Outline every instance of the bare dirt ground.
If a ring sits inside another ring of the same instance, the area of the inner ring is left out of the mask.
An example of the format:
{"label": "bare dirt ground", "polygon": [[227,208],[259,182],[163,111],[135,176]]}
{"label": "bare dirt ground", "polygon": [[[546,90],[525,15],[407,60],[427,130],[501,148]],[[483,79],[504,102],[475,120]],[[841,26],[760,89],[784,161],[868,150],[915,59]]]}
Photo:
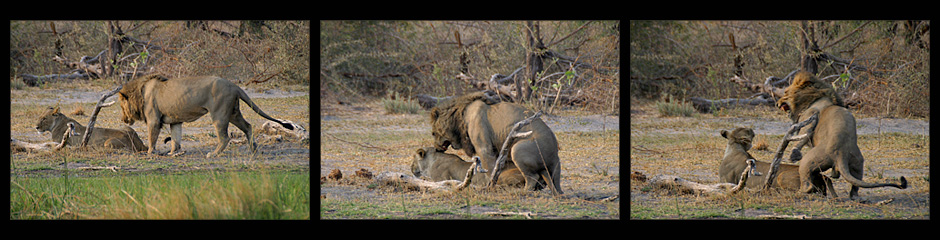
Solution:
{"label": "bare dirt ground", "polygon": [[[559,153],[562,163],[562,188],[567,194],[562,198],[552,198],[549,191],[528,192],[521,189],[502,189],[490,192],[475,187],[458,194],[435,193],[377,186],[372,181],[354,176],[355,171],[365,169],[377,174],[384,172],[397,172],[411,174],[410,163],[416,148],[431,146],[432,138],[426,110],[417,114],[386,114],[380,103],[338,104],[334,102],[321,102],[320,161],[320,176],[326,176],[334,169],[342,171],[344,177],[340,181],[320,180],[321,219],[430,218],[439,219],[462,218],[514,218],[505,216],[488,216],[484,212],[534,212],[537,218],[562,219],[580,218],[595,219],[619,219],[619,166],[619,116],[563,112],[555,116],[541,117],[556,134],[561,149]],[[469,158],[451,149],[449,153],[457,154],[465,159]]]}
{"label": "bare dirt ground", "polygon": [[[840,178],[832,181],[840,197],[829,198],[816,194],[784,193],[763,194],[753,190],[730,197],[709,197],[652,189],[639,179],[631,179],[631,219],[658,219],[667,218],[720,219],[729,218],[760,219],[797,216],[819,219],[929,219],[929,120],[864,117],[857,116],[858,142],[865,160],[864,180],[877,182],[894,181],[902,175],[911,183],[909,189],[882,188],[860,189],[860,200],[848,200],[849,184]],[[649,177],[660,174],[674,175],[705,184],[718,183],[717,169],[727,141],[718,134],[719,130],[731,130],[737,127],[751,127],[757,135],[755,142],[764,141],[770,150],[750,150],[751,154],[761,161],[769,162],[789,124],[782,114],[771,108],[740,109],[721,115],[702,114],[691,117],[661,117],[651,104],[631,106],[630,170]],[[788,151],[783,158],[790,156]]]}
{"label": "bare dirt ground", "polygon": [[[145,153],[132,153],[124,151],[106,150],[79,151],[71,147],[67,150],[55,152],[12,152],[11,158],[15,168],[11,169],[11,175],[58,175],[64,169],[76,169],[84,167],[100,167],[117,166],[121,171],[138,173],[201,170],[241,170],[261,168],[309,171],[309,140],[283,138],[280,142],[259,136],[258,131],[265,120],[241,102],[243,115],[253,127],[260,152],[252,158],[246,143],[231,142],[220,156],[206,159],[206,154],[216,148],[218,141],[208,116],[183,125],[183,156],[166,156],[170,145],[158,141],[156,155],[148,157]],[[21,90],[11,89],[11,138],[34,143],[51,141],[49,132],[39,134],[35,128],[38,116],[49,107],[60,106],[60,110],[68,116],[86,125],[94,108],[94,104],[106,90],[92,87],[87,89],[68,89],[51,86],[47,89],[28,88]],[[271,117],[290,120],[309,130],[309,91],[301,89],[297,91],[277,89],[259,90],[248,88],[245,93]],[[97,127],[117,128],[126,125],[120,121],[120,105],[103,108],[99,114]],[[131,126],[147,144],[147,131],[141,122]],[[244,136],[235,126],[229,126],[229,132],[237,135],[236,140],[244,140]],[[169,136],[168,127],[164,126],[159,139]],[[84,115],[70,114],[76,109],[83,109]],[[118,101],[115,96],[108,100]]]}

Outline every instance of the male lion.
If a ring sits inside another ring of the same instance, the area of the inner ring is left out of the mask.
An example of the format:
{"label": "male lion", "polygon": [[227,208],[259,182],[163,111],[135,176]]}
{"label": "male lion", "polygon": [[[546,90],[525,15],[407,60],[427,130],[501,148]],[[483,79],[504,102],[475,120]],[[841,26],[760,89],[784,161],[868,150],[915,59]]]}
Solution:
{"label": "male lion", "polygon": [[[890,186],[902,189],[907,188],[907,182],[903,175],[900,179],[901,184],[884,183],[878,184],[862,181],[864,160],[857,144],[856,125],[854,117],[850,111],[841,105],[841,99],[829,85],[815,78],[811,73],[801,72],[796,74],[792,83],[786,88],[784,97],[777,101],[777,106],[783,110],[789,112],[789,116],[794,123],[807,119],[815,113],[819,113],[817,125],[812,132],[809,144],[812,148],[802,158],[799,169],[801,184],[800,192],[812,192],[815,187],[812,183],[817,182],[822,176],[821,172],[833,168],[832,178],[838,178],[842,173],[846,173],[846,180],[851,183],[850,198],[855,199],[858,195],[859,187],[869,188]],[[809,129],[804,129],[800,133],[806,133]]]}
{"label": "male lion", "polygon": [[[747,166],[746,160],[755,158],[747,152],[751,147],[751,143],[755,135],[752,129],[748,128],[737,128],[729,132],[724,130],[720,131],[721,136],[729,140],[728,141],[724,156],[719,168],[719,173],[720,181],[724,182],[737,184],[741,177],[741,174]],[[785,164],[781,163],[778,167],[778,174],[774,182],[775,187],[788,190],[795,191],[800,190],[799,165]],[[755,161],[755,170],[764,175],[753,175],[748,177],[746,186],[750,188],[759,188],[764,185],[766,174],[769,170],[771,164],[767,162]],[[837,196],[832,187],[831,180],[823,175],[818,181],[812,184],[825,196],[827,188],[833,193],[833,197]]]}
{"label": "male lion", "polygon": [[[533,114],[518,104],[495,101],[490,92],[475,92],[446,101],[431,109],[432,134],[435,139],[435,147],[443,153],[449,145],[458,150],[462,149],[467,156],[478,156],[482,159],[483,166],[488,170],[493,170],[498,153],[514,124]],[[561,167],[558,155],[557,141],[553,132],[541,119],[536,119],[520,131],[532,131],[531,135],[517,139],[508,146],[508,162],[513,162],[525,177],[527,190],[539,190],[547,184],[555,196],[564,194],[560,186],[561,178]],[[508,170],[511,165],[507,164],[502,168]]]}
{"label": "male lion", "polygon": [[[88,146],[118,149],[127,149],[134,152],[143,151],[148,149],[143,143],[135,131],[130,128],[125,126],[122,130],[97,127],[93,129],[88,141]],[[87,128],[77,121],[66,116],[60,113],[58,107],[54,108],[50,107],[40,117],[38,122],[36,128],[40,133],[48,131],[52,133],[51,139],[55,142],[61,141],[68,127],[67,123],[72,123],[76,126],[73,133],[67,140],[67,145],[77,146],[81,144],[82,137]]]}
{"label": "male lion", "polygon": [[228,124],[232,123],[245,133],[251,152],[255,153],[257,147],[252,136],[251,126],[243,117],[239,109],[239,99],[245,102],[253,110],[261,116],[277,123],[292,131],[292,126],[265,114],[248,96],[241,88],[229,81],[218,77],[210,76],[189,77],[169,79],[158,75],[149,75],[127,82],[119,92],[124,123],[132,124],[137,120],[142,120],[147,124],[149,132],[149,147],[148,154],[152,154],[161,128],[163,124],[170,124],[172,144],[170,155],[180,154],[180,143],[182,139],[181,126],[183,122],[193,122],[209,112],[216,130],[216,134],[219,139],[219,145],[215,150],[208,153],[207,158],[220,154],[229,143]]}
{"label": "male lion", "polygon": [[[474,162],[466,162],[456,155],[437,151],[434,147],[418,148],[411,164],[412,173],[417,177],[428,176],[432,181],[455,180],[464,180],[468,170]],[[524,177],[518,169],[511,163],[507,163],[510,165],[506,171],[502,172],[498,181],[500,185],[520,185],[524,183]],[[484,184],[488,179],[485,174],[476,174],[471,181],[475,184]]]}

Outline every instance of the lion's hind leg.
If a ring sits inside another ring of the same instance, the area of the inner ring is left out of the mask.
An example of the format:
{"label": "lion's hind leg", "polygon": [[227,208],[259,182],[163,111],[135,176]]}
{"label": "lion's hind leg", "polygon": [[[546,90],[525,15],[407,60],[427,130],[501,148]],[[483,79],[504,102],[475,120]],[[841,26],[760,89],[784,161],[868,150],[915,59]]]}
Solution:
{"label": "lion's hind leg", "polygon": [[170,156],[177,156],[183,154],[183,151],[181,151],[182,131],[182,123],[176,123],[174,124],[170,124],[170,130],[172,143],[171,150],[168,154]]}
{"label": "lion's hind leg", "polygon": [[252,133],[252,128],[251,124],[246,121],[238,109],[233,112],[230,122],[233,124],[244,133],[248,141],[250,151],[252,154],[256,153],[257,145],[253,138]]}
{"label": "lion's hind leg", "polygon": [[213,122],[215,126],[217,136],[219,140],[219,143],[217,147],[214,151],[207,153],[207,158],[211,158],[211,157],[220,155],[222,151],[226,148],[229,141],[230,140],[228,132],[228,127],[229,121],[226,119],[225,121],[221,121],[214,116],[213,117]]}

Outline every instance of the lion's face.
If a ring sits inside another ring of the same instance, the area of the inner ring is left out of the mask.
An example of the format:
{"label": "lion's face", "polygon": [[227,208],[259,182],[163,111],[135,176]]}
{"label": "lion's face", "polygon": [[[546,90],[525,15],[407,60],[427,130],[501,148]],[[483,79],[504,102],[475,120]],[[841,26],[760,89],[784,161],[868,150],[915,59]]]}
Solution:
{"label": "lion's face", "polygon": [[463,149],[461,136],[457,121],[452,115],[442,114],[443,109],[433,109],[431,114],[432,130],[432,135],[434,138],[434,145],[437,149],[436,150],[441,152],[446,151],[448,147],[452,147],[456,150]]}
{"label": "lion's face", "polygon": [[120,92],[119,95],[120,104],[122,109],[122,121],[129,125],[133,125],[136,119],[140,119],[140,113],[139,108],[135,107],[131,102],[129,98],[122,92]]}
{"label": "lion's face", "polygon": [[[434,139],[434,145],[438,151],[445,151],[450,146],[457,150],[462,149],[462,147],[459,143],[459,141],[456,141],[457,136],[454,134],[452,129],[448,129],[448,126],[444,126],[443,124],[434,124],[432,132]],[[450,140],[454,139],[455,141]]]}
{"label": "lion's face", "polygon": [[824,82],[819,80],[812,74],[808,72],[799,72],[794,77],[793,81],[785,90],[784,95],[776,102],[776,106],[780,109],[788,113],[788,115],[794,123],[797,122],[801,114],[818,100],[826,97],[834,105],[845,107],[842,98],[832,86]]}
{"label": "lion's face", "polygon": [[61,115],[58,108],[53,108],[51,107],[41,115],[37,123],[36,128],[40,133],[47,131],[51,131],[53,129],[55,121]]}

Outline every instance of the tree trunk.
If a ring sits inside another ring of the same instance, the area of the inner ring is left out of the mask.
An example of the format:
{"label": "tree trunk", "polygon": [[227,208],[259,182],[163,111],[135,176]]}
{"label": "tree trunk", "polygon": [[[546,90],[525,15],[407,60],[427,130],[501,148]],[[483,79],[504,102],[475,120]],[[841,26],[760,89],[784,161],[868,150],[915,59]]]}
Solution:
{"label": "tree trunk", "polygon": [[109,51],[107,57],[109,58],[104,62],[108,64],[101,64],[103,69],[104,76],[98,76],[101,77],[112,76],[115,70],[114,67],[117,63],[119,58],[117,57],[123,52],[122,45],[122,40],[124,35],[119,25],[117,25],[112,21],[107,21],[108,39]]}
{"label": "tree trunk", "polygon": [[815,75],[818,73],[817,61],[819,60],[821,51],[818,46],[815,37],[814,32],[814,28],[812,24],[808,24],[807,21],[802,21],[801,24],[802,52],[802,56],[801,63],[803,70],[807,71]]}
{"label": "tree trunk", "polygon": [[[526,21],[526,36],[528,45],[528,52],[526,56],[526,73],[523,80],[517,80],[517,92],[521,93],[518,102],[530,100],[532,90],[531,88],[534,84],[537,74],[543,71],[543,65],[541,57],[542,54],[546,49],[540,36],[539,24],[532,21]],[[528,84],[520,84],[519,81],[524,81]]]}

